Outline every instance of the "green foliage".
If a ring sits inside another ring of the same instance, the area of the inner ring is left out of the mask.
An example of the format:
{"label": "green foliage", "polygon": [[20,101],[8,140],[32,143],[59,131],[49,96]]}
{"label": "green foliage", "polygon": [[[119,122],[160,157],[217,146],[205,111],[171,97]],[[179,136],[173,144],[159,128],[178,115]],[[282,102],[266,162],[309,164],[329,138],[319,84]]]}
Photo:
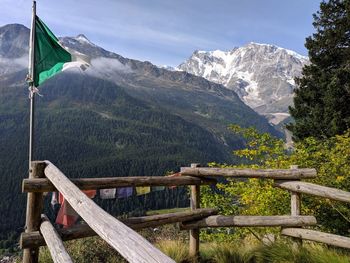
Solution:
{"label": "green foliage", "polygon": [[299,87],[295,90],[294,107],[290,107],[290,113],[295,120],[295,124],[290,124],[288,128],[293,132],[294,138],[299,140],[311,136],[318,138],[328,138],[345,132],[350,126],[350,109],[348,106],[350,102],[350,70],[349,66],[350,42],[349,34],[350,20],[350,0],[329,0],[321,2],[319,11],[315,14],[313,23],[316,33],[306,39],[306,47],[309,52],[309,56],[311,64],[304,67],[301,78],[295,79]]}
{"label": "green foliage", "polygon": [[[284,152],[285,152],[283,147],[284,143],[283,140],[273,137],[270,133],[266,133],[260,134],[256,129],[252,127],[248,128],[242,128],[238,125],[230,125],[229,128],[231,131],[242,136],[246,140],[246,144],[244,149],[234,151],[234,155],[239,157],[250,161],[255,165],[263,165],[267,162],[283,156]],[[244,166],[244,162],[241,162],[243,166]]]}
{"label": "green foliage", "polygon": [[[338,135],[327,140],[321,141],[313,138],[309,138],[297,144],[295,152],[290,157],[290,163],[297,164],[302,167],[308,167],[317,169],[317,178],[310,181],[314,183],[349,191],[350,181],[350,134],[348,130],[344,135]],[[313,213],[316,217],[323,230],[332,232],[343,235],[349,235],[348,231],[350,224],[350,206],[345,203],[312,197],[306,195],[303,198],[303,209],[305,213]]]}
{"label": "green foliage", "polygon": [[[229,167],[238,167],[287,169],[292,165],[297,165],[301,168],[315,168],[318,174],[317,178],[309,181],[315,183],[348,191],[350,187],[350,132],[321,141],[314,138],[308,138],[296,144],[294,151],[290,152],[283,148],[283,142],[267,134],[260,134],[253,129],[248,129],[232,126],[232,131],[241,133],[246,138],[246,148],[233,153],[241,157],[244,164],[236,165],[220,165],[212,162],[210,166]],[[290,213],[290,197],[287,191],[273,187],[273,180],[250,179],[246,180],[230,180],[217,185],[217,190],[206,187],[202,193],[202,207],[218,207],[220,214],[229,215],[281,215]],[[321,230],[343,235],[349,235],[350,206],[344,203],[303,195],[302,202],[302,213],[316,216]],[[227,235],[227,229],[219,229],[215,230],[204,230],[200,233],[205,240],[232,240],[246,235],[251,231],[247,229],[236,229],[233,235]],[[263,228],[254,230],[258,233],[276,231],[276,229]]]}

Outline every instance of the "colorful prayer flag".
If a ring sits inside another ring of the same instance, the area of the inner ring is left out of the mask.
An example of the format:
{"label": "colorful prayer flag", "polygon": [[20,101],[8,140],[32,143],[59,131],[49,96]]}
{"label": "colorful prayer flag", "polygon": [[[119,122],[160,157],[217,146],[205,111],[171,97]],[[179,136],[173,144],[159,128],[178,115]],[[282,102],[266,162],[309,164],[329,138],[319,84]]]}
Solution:
{"label": "colorful prayer flag", "polygon": [[143,187],[136,187],[136,191],[137,195],[144,195],[150,193],[151,189],[150,186],[147,186]]}
{"label": "colorful prayer flag", "polygon": [[152,186],[151,189],[152,193],[154,191],[161,191],[165,190],[165,186]]}
{"label": "colorful prayer flag", "polygon": [[124,187],[122,188],[118,188],[117,190],[117,194],[118,198],[126,198],[132,196],[133,192],[133,187]]}
{"label": "colorful prayer flag", "polygon": [[110,189],[100,189],[100,198],[103,199],[114,199],[116,196],[116,188],[112,188]]}
{"label": "colorful prayer flag", "polygon": [[92,199],[93,198],[96,196],[97,192],[96,190],[83,190],[83,191],[88,197]]}
{"label": "colorful prayer flag", "polygon": [[56,219],[56,223],[61,225],[65,228],[69,226],[74,225],[77,220],[78,220],[79,216],[66,200],[64,198],[62,194],[60,192],[59,194],[59,201],[61,205],[61,207],[59,211]]}
{"label": "colorful prayer flag", "polygon": [[[58,200],[61,205],[61,207],[59,211],[56,219],[56,223],[59,224],[63,225],[64,228],[75,224],[79,217],[79,216],[76,212],[67,201],[61,193],[59,193],[59,197]],[[83,192],[90,198],[94,198],[96,195],[96,190],[84,190]]]}

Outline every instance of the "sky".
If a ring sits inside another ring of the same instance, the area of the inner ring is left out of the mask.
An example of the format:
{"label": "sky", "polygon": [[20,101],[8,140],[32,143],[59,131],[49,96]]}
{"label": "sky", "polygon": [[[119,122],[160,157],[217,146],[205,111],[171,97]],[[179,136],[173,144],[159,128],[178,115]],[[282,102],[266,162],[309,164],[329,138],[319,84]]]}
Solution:
{"label": "sky", "polygon": [[[242,46],[252,42],[272,44],[293,50],[303,55],[307,55],[307,51],[304,46],[305,38],[314,32],[312,24],[312,14],[317,12],[321,0],[188,0],[63,0],[56,1],[49,0],[37,0],[37,14],[57,36],[75,36],[82,33],[92,42],[106,49],[117,53],[125,57],[151,62],[157,65],[177,66],[184,61],[196,50],[230,50],[238,46]],[[30,27],[32,0],[0,0],[0,26],[13,23],[19,23]]]}

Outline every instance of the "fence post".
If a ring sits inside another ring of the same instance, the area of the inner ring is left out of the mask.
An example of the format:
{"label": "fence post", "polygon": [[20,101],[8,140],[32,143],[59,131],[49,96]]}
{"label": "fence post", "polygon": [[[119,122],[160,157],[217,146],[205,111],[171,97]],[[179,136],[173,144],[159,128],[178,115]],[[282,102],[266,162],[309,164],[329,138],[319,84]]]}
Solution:
{"label": "fence post", "polygon": [[[189,254],[194,260],[194,262],[198,262],[199,252],[199,244],[200,240],[199,239],[199,234],[200,230],[197,228],[198,229],[193,229],[189,231],[190,238],[189,241]],[[200,207],[200,185],[191,185],[191,191],[190,200],[191,210],[199,209]],[[200,166],[200,165],[196,163],[192,163],[190,168],[195,168]]]}
{"label": "fence post", "polygon": [[[291,216],[297,216],[301,215],[301,194],[296,192],[291,191]],[[302,239],[300,239],[296,238],[295,240],[297,244],[302,245]],[[298,169],[298,165],[292,165],[291,164],[290,169]]]}
{"label": "fence post", "polygon": [[[292,216],[296,216],[300,215],[301,198],[300,193],[295,192],[291,192],[291,214]],[[298,169],[298,165],[291,165],[290,169]]]}
{"label": "fence post", "polygon": [[[29,232],[38,231],[40,227],[41,219],[41,215],[43,208],[43,193],[28,193],[27,197],[26,220],[25,232]],[[32,161],[31,164],[31,168],[29,172],[29,178],[41,178],[45,177],[44,171],[46,164],[40,161]],[[37,263],[39,254],[39,248],[34,248],[32,249],[25,249],[23,252],[23,263]]]}

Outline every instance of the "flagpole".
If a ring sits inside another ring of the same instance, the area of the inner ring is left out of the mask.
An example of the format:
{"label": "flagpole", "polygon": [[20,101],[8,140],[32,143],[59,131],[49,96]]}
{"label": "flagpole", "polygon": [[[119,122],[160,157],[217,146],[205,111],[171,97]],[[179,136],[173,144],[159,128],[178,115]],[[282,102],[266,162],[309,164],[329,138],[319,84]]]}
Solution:
{"label": "flagpole", "polygon": [[[34,67],[35,47],[34,43],[35,39],[35,28],[36,6],[36,1],[34,0],[32,7],[32,16],[30,37],[29,46],[29,63],[27,79],[29,83],[30,114],[29,135],[29,152],[28,156],[29,162],[29,178],[33,178],[34,174],[32,170],[32,164],[34,145],[34,126],[35,94],[34,73],[35,75]],[[41,198],[36,197],[34,193],[28,193],[27,200],[26,217],[26,221],[25,232],[30,232],[38,230],[37,222],[37,218],[39,214],[37,216],[37,211],[35,211],[37,205],[36,198],[42,202]],[[38,263],[39,248],[35,248],[33,249],[24,249],[23,254],[23,263]]]}
{"label": "flagpole", "polygon": [[30,83],[29,89],[30,109],[30,117],[29,138],[29,172],[31,168],[31,162],[33,161],[34,143],[34,124],[35,98],[35,94],[34,73],[34,61],[35,49],[34,45],[35,35],[35,27],[36,5],[36,1],[33,1],[32,12],[31,31],[30,35],[29,50],[29,60],[28,75]]}

